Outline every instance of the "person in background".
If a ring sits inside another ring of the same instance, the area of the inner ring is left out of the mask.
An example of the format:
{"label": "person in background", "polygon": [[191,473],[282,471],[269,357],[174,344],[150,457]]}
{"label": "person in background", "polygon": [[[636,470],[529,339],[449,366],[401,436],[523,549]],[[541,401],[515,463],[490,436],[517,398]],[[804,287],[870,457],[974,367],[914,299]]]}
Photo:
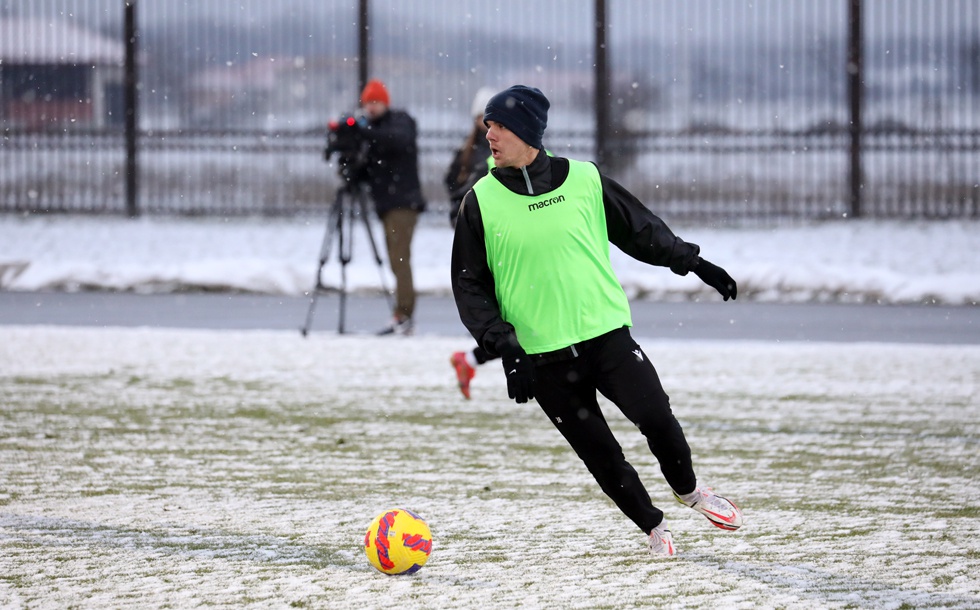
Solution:
{"label": "person in background", "polygon": [[[480,178],[487,174],[492,163],[490,146],[486,139],[487,128],[483,120],[486,105],[495,92],[492,88],[483,87],[477,92],[471,104],[472,127],[461,147],[457,149],[444,177],[444,182],[450,198],[450,224],[455,227],[457,217],[464,196]],[[470,384],[476,373],[476,367],[496,357],[489,354],[480,345],[467,352],[461,351],[453,353],[450,358],[450,363],[456,374],[459,389],[466,399],[471,399]]]}
{"label": "person in background", "polygon": [[413,319],[416,300],[411,264],[411,244],[418,216],[426,207],[421,188],[418,169],[417,129],[415,120],[405,111],[391,108],[389,92],[383,82],[375,79],[368,82],[361,92],[360,102],[367,124],[363,132],[367,144],[365,169],[369,188],[378,215],[382,222],[390,267],[396,281],[394,309],[391,324],[377,334],[409,336],[415,332]]}
{"label": "person in background", "polygon": [[619,509],[647,535],[647,545],[654,556],[673,556],[676,550],[662,511],[654,505],[635,469],[626,459],[599,406],[597,392],[612,401],[643,435],[677,501],[703,514],[714,526],[731,531],[743,526],[742,513],[734,503],[699,484],[693,465],[692,453],[655,368],[629,331],[632,324],[628,299],[611,266],[609,243],[646,264],[667,267],[680,276],[691,272],[727,300],[737,297],[737,284],[725,270],[701,258],[699,246],[684,241],[625,188],[602,174],[594,164],[547,155],[542,144],[550,102],[539,89],[518,85],[494,95],[486,106],[484,117],[494,166],[464,197],[455,228],[451,265],[451,283],[461,321],[487,353],[501,356],[509,397],[522,404],[533,398]]}
{"label": "person in background", "polygon": [[493,89],[485,87],[478,90],[471,104],[472,125],[470,131],[462,144],[456,151],[444,177],[444,182],[450,198],[450,223],[454,227],[464,195],[480,178],[486,175],[492,162],[489,144],[486,139],[487,128],[483,119],[486,104],[495,92]]}

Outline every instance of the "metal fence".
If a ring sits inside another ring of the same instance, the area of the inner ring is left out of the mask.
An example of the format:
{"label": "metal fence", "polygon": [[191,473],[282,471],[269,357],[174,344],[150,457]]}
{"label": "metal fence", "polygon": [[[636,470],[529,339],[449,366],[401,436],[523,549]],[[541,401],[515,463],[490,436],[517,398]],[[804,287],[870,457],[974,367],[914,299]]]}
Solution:
{"label": "metal fence", "polygon": [[[354,108],[363,68],[389,85],[394,105],[409,110],[419,122],[423,187],[434,214],[446,211],[443,172],[468,127],[470,100],[477,89],[521,82],[542,88],[552,101],[545,145],[558,155],[595,159],[598,105],[606,117],[602,168],[666,217],[717,222],[756,219],[840,218],[850,213],[851,144],[848,86],[848,26],[855,0],[813,3],[806,0],[603,1],[605,48],[595,47],[595,0],[547,0],[519,5],[451,0],[373,0],[363,3],[292,0],[165,2],[35,0],[29,3],[0,0],[0,211],[126,213],[125,4],[135,8],[138,49],[137,211],[148,214],[271,215],[322,213],[338,185],[336,169],[322,160],[326,121]],[[913,218],[980,217],[980,6],[971,0],[863,0],[860,4],[862,51],[861,195],[866,216]],[[360,12],[366,5],[370,21],[367,57],[359,52]],[[608,63],[608,95],[596,96],[600,54]]]}

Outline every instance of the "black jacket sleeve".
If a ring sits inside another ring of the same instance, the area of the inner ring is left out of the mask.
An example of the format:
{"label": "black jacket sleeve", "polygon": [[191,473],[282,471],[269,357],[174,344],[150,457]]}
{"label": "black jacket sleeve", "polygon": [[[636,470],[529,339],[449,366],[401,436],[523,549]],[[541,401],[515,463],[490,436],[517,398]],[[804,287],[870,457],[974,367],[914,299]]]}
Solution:
{"label": "black jacket sleeve", "polygon": [[609,241],[633,258],[651,265],[668,267],[675,273],[683,276],[696,267],[699,260],[700,247],[684,241],[675,235],[665,222],[654,214],[626,189],[611,178],[602,175],[603,198]]}
{"label": "black jacket sleeve", "polygon": [[464,197],[457,220],[452,248],[451,267],[452,289],[461,321],[481,347],[493,355],[500,355],[497,346],[499,341],[516,335],[512,325],[503,320],[495,291],[495,282],[487,261],[487,254],[483,231],[483,223],[476,195],[471,189]]}

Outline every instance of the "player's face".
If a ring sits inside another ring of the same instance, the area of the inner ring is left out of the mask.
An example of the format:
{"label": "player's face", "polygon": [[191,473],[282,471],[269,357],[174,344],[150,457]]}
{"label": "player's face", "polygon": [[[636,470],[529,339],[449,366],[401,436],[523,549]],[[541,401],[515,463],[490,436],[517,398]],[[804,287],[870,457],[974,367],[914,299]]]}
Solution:
{"label": "player's face", "polygon": [[529,164],[533,160],[536,153],[531,147],[503,125],[494,121],[487,121],[488,129],[486,137],[490,145],[491,153],[496,167],[522,167]]}

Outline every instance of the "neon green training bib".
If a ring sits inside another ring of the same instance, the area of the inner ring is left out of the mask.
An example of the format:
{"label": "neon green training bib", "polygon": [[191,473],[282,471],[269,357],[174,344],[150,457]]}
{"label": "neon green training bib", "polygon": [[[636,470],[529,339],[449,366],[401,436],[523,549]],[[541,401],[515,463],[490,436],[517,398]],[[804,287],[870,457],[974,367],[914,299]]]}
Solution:
{"label": "neon green training bib", "polygon": [[496,295],[504,320],[514,325],[520,345],[530,354],[553,351],[632,324],[628,300],[611,266],[600,176],[595,166],[590,163],[569,160],[569,175],[561,187],[544,195],[523,195],[512,192],[491,175],[485,176],[473,186],[481,210],[489,267],[495,279]]}

